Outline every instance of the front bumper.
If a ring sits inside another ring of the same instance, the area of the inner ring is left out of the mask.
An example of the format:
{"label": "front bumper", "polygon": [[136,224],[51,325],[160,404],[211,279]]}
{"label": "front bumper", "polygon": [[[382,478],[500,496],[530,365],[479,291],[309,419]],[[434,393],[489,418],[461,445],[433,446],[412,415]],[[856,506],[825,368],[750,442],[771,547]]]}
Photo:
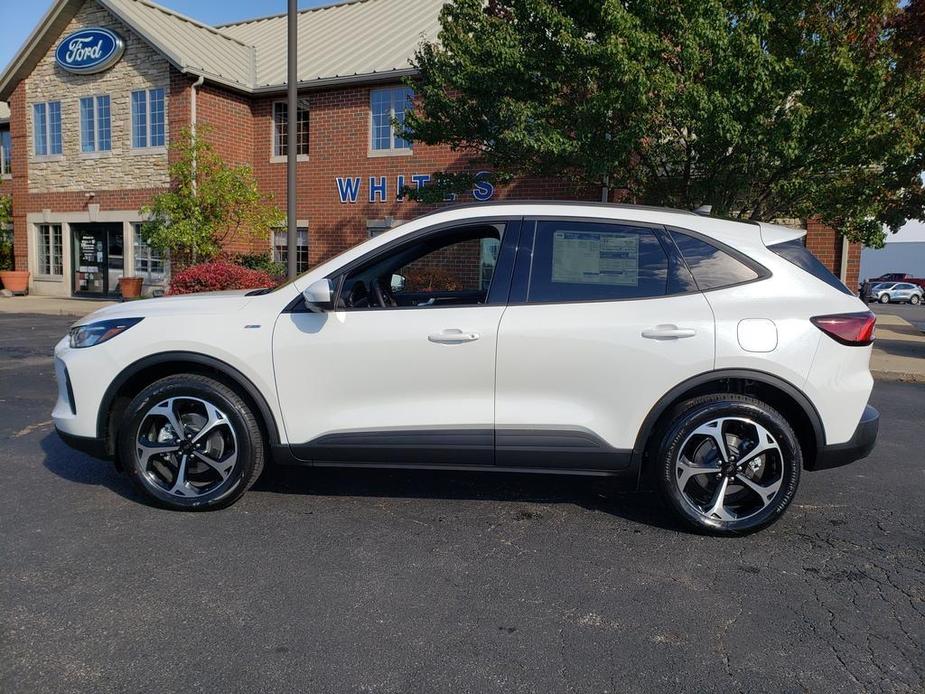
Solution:
{"label": "front bumper", "polygon": [[848,442],[821,447],[814,464],[807,469],[818,470],[833,468],[848,464],[864,458],[870,454],[875,445],[879,427],[880,414],[874,407],[867,405],[852,437]]}
{"label": "front bumper", "polygon": [[95,458],[107,460],[113,458],[106,450],[105,442],[99,438],[78,436],[62,431],[56,427],[56,432],[63,442],[71,448]]}

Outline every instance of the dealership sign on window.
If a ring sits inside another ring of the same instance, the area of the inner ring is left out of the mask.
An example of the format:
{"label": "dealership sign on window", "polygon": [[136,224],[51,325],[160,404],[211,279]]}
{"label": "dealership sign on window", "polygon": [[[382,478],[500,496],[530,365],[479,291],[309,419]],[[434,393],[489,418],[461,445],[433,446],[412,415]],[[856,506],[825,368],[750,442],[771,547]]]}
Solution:
{"label": "dealership sign on window", "polygon": [[116,63],[121,58],[125,48],[122,38],[115,33],[105,28],[95,27],[80,30],[71,34],[64,38],[55,51],[55,59],[58,65],[63,69],[76,74],[89,74],[104,71]]}
{"label": "dealership sign on window", "polygon": [[[367,180],[360,176],[348,177],[336,177],[336,184],[340,203],[355,203],[364,199],[370,203],[382,203],[400,200],[397,195],[406,185],[421,188],[428,184],[431,178],[430,174],[413,174],[409,176],[397,175],[394,180],[394,188],[390,189],[388,176],[369,176]],[[489,172],[483,171],[476,175],[477,179],[471,192],[472,196],[478,201],[487,201],[493,197],[495,190],[493,184],[483,178]]]}

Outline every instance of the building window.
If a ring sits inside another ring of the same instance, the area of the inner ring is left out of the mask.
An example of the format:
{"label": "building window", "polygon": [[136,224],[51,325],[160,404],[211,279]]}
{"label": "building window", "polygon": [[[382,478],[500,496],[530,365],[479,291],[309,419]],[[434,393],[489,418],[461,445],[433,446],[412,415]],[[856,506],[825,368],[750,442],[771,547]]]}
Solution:
{"label": "building window", "polygon": [[144,148],[165,147],[165,90],[161,88],[146,90],[134,91],[131,95],[132,129],[132,147],[137,149]]}
{"label": "building window", "polygon": [[37,226],[38,234],[38,274],[48,276],[63,276],[62,250],[62,228],[60,224],[41,224]]}
{"label": "building window", "polygon": [[143,278],[143,283],[150,285],[162,285],[166,283],[167,275],[167,262],[162,252],[154,249],[144,242],[141,233],[142,223],[133,223],[135,276]]}
{"label": "building window", "polygon": [[10,129],[4,129],[0,131],[0,176],[7,177],[12,176],[11,136]]}
{"label": "building window", "polygon": [[62,154],[61,116],[60,101],[34,104],[33,117],[33,128],[35,152],[35,156],[52,156]]}
{"label": "building window", "polygon": [[371,132],[370,139],[372,152],[410,151],[411,143],[399,136],[405,119],[405,113],[413,107],[413,90],[407,87],[392,87],[394,88],[375,89],[370,92]]}
{"label": "building window", "polygon": [[[273,143],[273,157],[286,157],[288,142],[288,103],[283,101],[273,102],[273,122],[274,126]],[[309,152],[309,107],[307,99],[300,99],[298,103],[297,124],[297,156],[307,156]]]}
{"label": "building window", "polygon": [[110,98],[107,94],[101,96],[80,98],[80,105],[81,151],[85,153],[111,151],[111,131]]}
{"label": "building window", "polygon": [[[297,229],[297,255],[296,259],[297,269],[297,273],[302,273],[308,270],[309,266],[308,261],[308,232],[307,228],[301,227]],[[273,232],[273,260],[286,265],[288,262],[288,255],[287,230],[277,230]]]}

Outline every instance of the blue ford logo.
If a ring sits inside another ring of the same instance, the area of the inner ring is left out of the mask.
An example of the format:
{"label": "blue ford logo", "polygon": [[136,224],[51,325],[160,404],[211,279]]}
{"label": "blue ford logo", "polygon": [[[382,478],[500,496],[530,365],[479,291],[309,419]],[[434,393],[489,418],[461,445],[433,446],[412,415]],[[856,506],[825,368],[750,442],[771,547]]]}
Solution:
{"label": "blue ford logo", "polygon": [[110,67],[120,59],[124,51],[124,42],[118,35],[108,29],[100,28],[88,28],[73,33],[64,38],[57,48],[55,54],[56,63],[62,68],[73,73],[82,74],[88,74],[102,71]]}

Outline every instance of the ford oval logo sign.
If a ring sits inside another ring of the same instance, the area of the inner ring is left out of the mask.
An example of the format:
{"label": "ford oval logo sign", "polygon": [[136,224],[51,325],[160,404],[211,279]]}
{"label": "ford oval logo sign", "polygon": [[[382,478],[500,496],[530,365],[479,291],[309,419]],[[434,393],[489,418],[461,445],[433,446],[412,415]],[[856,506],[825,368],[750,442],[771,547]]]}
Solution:
{"label": "ford oval logo sign", "polygon": [[100,28],[88,28],[73,33],[64,38],[55,51],[55,58],[58,65],[69,72],[80,74],[87,74],[99,72],[108,69],[120,59],[124,51],[124,43],[121,37],[108,29]]}

